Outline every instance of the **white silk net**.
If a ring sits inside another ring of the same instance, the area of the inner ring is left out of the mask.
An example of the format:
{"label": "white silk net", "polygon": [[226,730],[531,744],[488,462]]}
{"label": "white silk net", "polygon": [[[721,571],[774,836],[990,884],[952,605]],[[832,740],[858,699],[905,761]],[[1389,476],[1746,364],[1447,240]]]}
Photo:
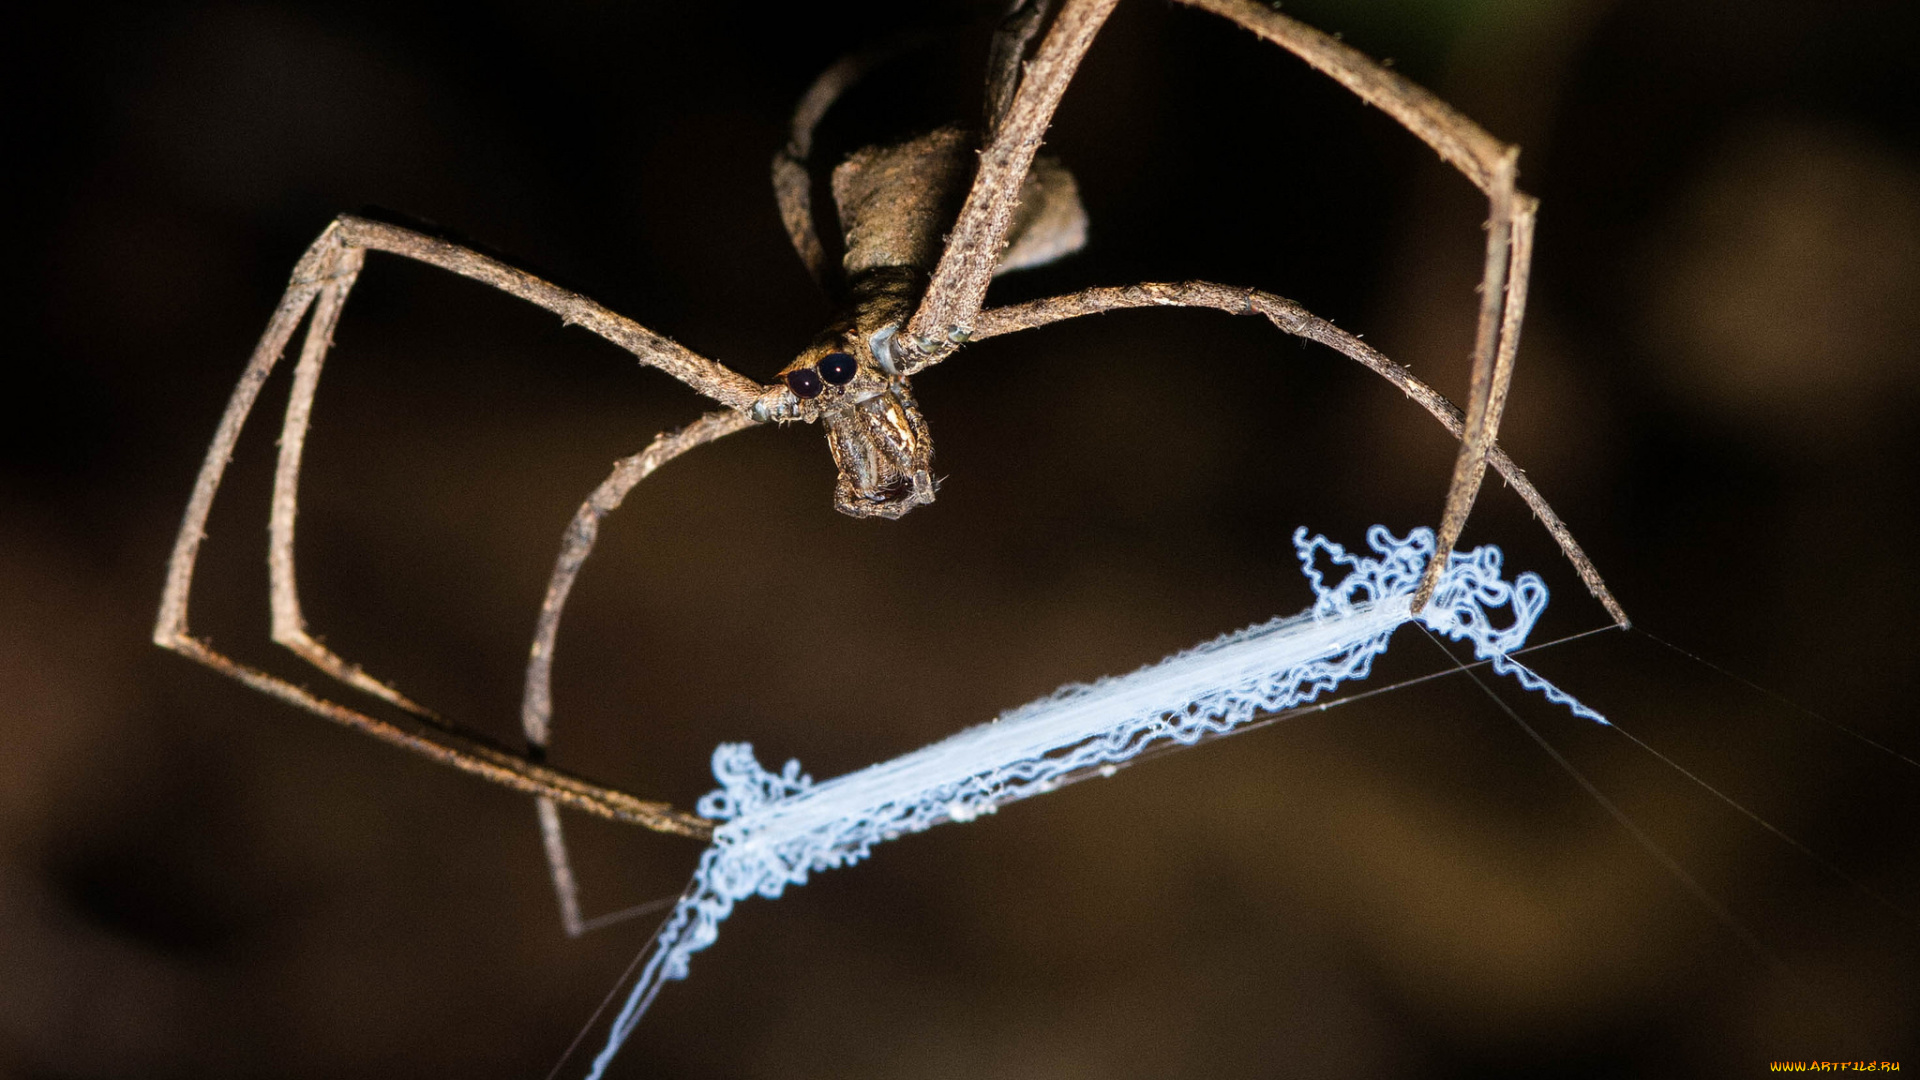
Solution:
{"label": "white silk net", "polygon": [[[1514,659],[1547,603],[1547,587],[1533,572],[1503,580],[1501,552],[1491,545],[1452,554],[1433,597],[1416,617],[1410,599],[1435,545],[1432,530],[1420,528],[1401,540],[1377,525],[1366,536],[1374,557],[1352,554],[1329,540],[1296,529],[1293,542],[1316,599],[1308,611],[1238,630],[1122,676],[1073,685],[914,752],[817,784],[791,759],[778,774],[763,769],[746,743],[721,743],[711,759],[720,788],[700,799],[697,812],[720,822],[688,888],[649,946],[644,965],[588,1075],[597,1080],[667,980],[686,978],[692,954],[711,945],[736,903],[754,895],[775,899],[813,873],[859,862],[879,843],[947,822],[966,822],[1005,805],[1117,767],[1149,749],[1190,745],[1274,713],[1308,703],[1346,681],[1364,679],[1398,627],[1416,619],[1434,633],[1471,644],[1478,659],[1585,718],[1606,720]],[[1338,584],[1326,584],[1321,565],[1347,570]],[[1505,608],[1501,626],[1489,614]]]}

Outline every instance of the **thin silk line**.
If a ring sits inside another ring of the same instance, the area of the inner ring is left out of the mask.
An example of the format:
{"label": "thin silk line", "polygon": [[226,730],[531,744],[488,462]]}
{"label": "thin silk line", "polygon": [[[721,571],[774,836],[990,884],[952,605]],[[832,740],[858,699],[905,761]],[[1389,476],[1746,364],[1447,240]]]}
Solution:
{"label": "thin silk line", "polygon": [[579,925],[580,934],[584,934],[611,926],[635,918],[671,907],[680,899],[677,894],[649,901],[583,920]]}
{"label": "thin silk line", "polygon": [[[664,919],[654,930],[585,1022],[545,1076],[544,1080],[554,1080],[617,995],[620,989],[641,965],[657,942],[668,921]],[[674,902],[690,894],[695,884],[691,881],[679,898],[669,898],[669,902]]]}
{"label": "thin silk line", "polygon": [[[1692,895],[1709,913],[1753,952],[1771,964],[1784,969],[1784,962],[1767,949],[1757,936],[1727,908],[1709,894],[1704,887],[1575,766],[1473,672],[1467,672],[1468,677],[1512,720],[1661,866]],[[1451,658],[1453,654],[1435,637],[1434,644]]]}
{"label": "thin silk line", "polygon": [[1616,723],[1611,725],[1615,731],[1680,774],[1802,854],[1835,877],[1911,924],[1914,920],[1911,913],[1848,874],[1804,844],[1770,823],[1651,745],[1621,728]]}
{"label": "thin silk line", "polygon": [[[1617,720],[1609,718],[1609,726],[1638,747],[1802,854],[1838,879],[1910,924],[1916,921],[1914,914],[1847,873],[1839,867],[1644,740],[1620,727]],[[1774,692],[1636,627],[1632,628],[1662,645],[1719,673],[1742,683],[1852,735],[1871,746],[1885,750],[1876,743]],[[1467,665],[1455,659],[1457,666],[1389,686],[1359,693],[1320,705],[1291,710],[1295,713],[1327,708],[1416,683],[1470,671],[1487,665],[1491,661],[1479,660]],[[1516,651],[1515,656],[1550,648],[1599,633],[1622,629],[1616,623],[1602,626]],[[1236,734],[1284,718],[1285,714],[1268,718],[1232,733]],[[1903,757],[1897,753],[1887,750],[1892,756]]]}
{"label": "thin silk line", "polygon": [[[1415,617],[1410,599],[1435,549],[1432,530],[1417,529],[1402,540],[1377,525],[1366,534],[1373,556],[1353,553],[1301,528],[1292,537],[1302,569],[1317,598],[1309,610],[1222,636],[1127,675],[1074,685],[911,753],[818,784],[791,760],[777,774],[762,767],[747,744],[720,744],[712,762],[720,787],[697,802],[698,813],[721,822],[687,892],[663,925],[589,1075],[597,1080],[666,981],[686,977],[692,954],[710,945],[737,902],[756,895],[773,900],[817,872],[863,861],[877,844],[947,822],[964,822],[1087,776],[1107,775],[1148,750],[1182,748],[1314,701],[1343,682],[1365,679],[1397,628],[1409,621],[1472,646],[1480,660],[1575,713],[1604,724],[1605,719],[1514,659],[1547,604],[1547,588],[1537,574],[1502,577],[1500,552],[1491,546],[1451,554],[1429,604]],[[1346,575],[1331,585],[1326,576],[1343,567]]]}
{"label": "thin silk line", "polygon": [[1855,729],[1831,719],[1781,693],[1764,686],[1653,634],[1636,624],[1632,629],[1653,641],[1755,691],[1788,706],[1792,709],[1846,734],[1870,747],[1897,759],[1919,770],[1920,761],[1887,747]]}
{"label": "thin silk line", "polygon": [[[1825,1000],[1778,955],[1766,947],[1754,931],[1717,900],[1664,849],[1646,833],[1616,804],[1475,673],[1468,671],[1468,677],[1610,816],[1709,913],[1761,960],[1810,999],[1815,1000],[1837,1031],[1851,1041],[1862,1058],[1874,1057],[1874,1053],[1858,1051],[1866,1043],[1827,1005]],[[1452,652],[1429,632],[1435,646],[1452,658]]]}

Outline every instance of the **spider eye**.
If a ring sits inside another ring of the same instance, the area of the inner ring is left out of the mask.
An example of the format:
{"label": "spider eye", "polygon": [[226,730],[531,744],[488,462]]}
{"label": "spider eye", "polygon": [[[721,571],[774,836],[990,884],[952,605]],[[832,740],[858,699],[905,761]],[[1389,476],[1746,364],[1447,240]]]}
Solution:
{"label": "spider eye", "polygon": [[832,352],[823,357],[817,364],[818,373],[829,384],[837,386],[845,384],[852,380],[857,370],[857,364],[853,356],[845,352]]}
{"label": "spider eye", "polygon": [[786,374],[785,381],[790,390],[800,399],[810,399],[822,393],[824,385],[819,374],[812,368],[798,368]]}

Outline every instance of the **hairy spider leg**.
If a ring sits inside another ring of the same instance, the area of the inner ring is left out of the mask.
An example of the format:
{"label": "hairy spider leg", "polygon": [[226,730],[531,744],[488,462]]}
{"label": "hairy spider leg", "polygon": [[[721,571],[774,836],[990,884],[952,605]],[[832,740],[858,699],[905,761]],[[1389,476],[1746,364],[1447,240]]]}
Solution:
{"label": "hairy spider leg", "polygon": [[[170,560],[153,641],[274,697],[407,750],[562,805],[665,832],[704,839],[712,826],[703,818],[562,772],[456,729],[312,641],[300,616],[292,555],[300,454],[322,363],[343,304],[362,267],[366,249],[390,252],[481,281],[558,313],[566,322],[586,327],[743,416],[764,388],[585,298],[468,249],[408,229],[344,215],[328,226],[297,265],[287,288],[231,397],[199,473]],[[330,675],[409,710],[426,723],[385,721],[316,695],[284,679],[237,662],[190,634],[187,617],[193,573],[212,503],[243,426],[261,388],[308,312],[312,310],[283,433],[273,506],[271,573],[275,637]]]}
{"label": "hairy spider leg", "polygon": [[967,341],[1008,242],[1023,186],[1060,100],[1098,30],[1118,0],[1068,0],[1054,18],[1032,59],[1009,69],[1022,71],[1019,85],[981,151],[978,170],[922,299],[899,338],[901,372],[907,376],[953,353]]}
{"label": "hairy spider leg", "polygon": [[[1180,0],[1186,4],[1221,16],[1290,52],[1342,84],[1367,103],[1386,112],[1458,170],[1488,197],[1487,243],[1465,421],[1466,430],[1451,478],[1438,532],[1437,553],[1414,594],[1413,611],[1422,609],[1462,532],[1481,483],[1497,435],[1523,319],[1531,255],[1531,232],[1537,201],[1515,188],[1519,148],[1498,140],[1430,92],[1326,34],[1252,0]],[[1608,610],[1623,627],[1626,617],[1613,605]]]}
{"label": "hairy spider leg", "polygon": [[[1199,281],[1100,287],[986,310],[979,314],[973,337],[977,341],[1083,316],[1124,309],[1176,306],[1206,308],[1233,314],[1260,314],[1284,333],[1328,346],[1380,375],[1428,412],[1457,440],[1468,431],[1465,414],[1452,402],[1359,338],[1316,316],[1291,300],[1260,290]],[[1499,446],[1491,446],[1487,461],[1516,491],[1546,527],[1593,596],[1622,627],[1628,625],[1626,615],[1571,532],[1517,464]]]}
{"label": "hairy spider leg", "polygon": [[[1461,533],[1492,454],[1511,379],[1524,312],[1537,201],[1514,187],[1518,148],[1504,144],[1426,90],[1331,37],[1251,0],[1180,0],[1227,19],[1303,59],[1403,125],[1479,188],[1489,198],[1488,240],[1463,437],[1442,515],[1438,553],[1415,594],[1414,610],[1422,608]],[[903,335],[904,371],[911,374],[940,361],[980,334],[977,323],[999,253],[1004,248],[1018,193],[1059,100],[1115,0],[1067,0],[1030,64],[981,156],[980,168],[926,293]],[[1589,588],[1621,626],[1627,619],[1586,561],[1574,563]],[[1571,557],[1571,539],[1562,526],[1555,534]]]}
{"label": "hairy spider leg", "polygon": [[268,566],[270,581],[271,640],[283,646],[333,678],[438,724],[439,716],[330,650],[309,634],[298,592],[294,557],[299,474],[315,393],[345,301],[364,263],[364,249],[349,247],[342,249],[340,273],[322,287],[314,306],[298,362],[281,432],[270,514]]}
{"label": "hairy spider leg", "polygon": [[[544,761],[550,745],[552,713],[551,671],[560,621],[575,580],[595,544],[602,519],[621,505],[630,490],[661,466],[688,451],[754,425],[748,416],[727,409],[708,413],[679,431],[661,433],[641,452],[618,461],[608,476],[580,506],[566,532],[542,603],[526,671],[521,716],[530,759]],[[564,929],[572,937],[640,912],[649,905],[583,920],[577,879],[571,864],[556,800],[543,795],[535,799],[543,846]]]}

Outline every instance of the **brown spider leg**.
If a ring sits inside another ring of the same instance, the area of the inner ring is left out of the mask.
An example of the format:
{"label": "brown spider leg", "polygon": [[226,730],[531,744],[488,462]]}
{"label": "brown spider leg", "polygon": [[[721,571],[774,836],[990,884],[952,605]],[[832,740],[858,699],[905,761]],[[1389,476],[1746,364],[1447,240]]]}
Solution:
{"label": "brown spider leg", "polygon": [[989,49],[985,117],[985,130],[990,139],[997,132],[1010,109],[1020,83],[1021,66],[1028,46],[1041,27],[1051,6],[1051,0],[1014,0],[994,35]]}
{"label": "brown spider leg", "polygon": [[314,303],[282,429],[271,509],[269,554],[271,617],[271,640],[286,647],[332,677],[436,723],[439,717],[337,655],[309,635],[298,595],[294,556],[299,471],[315,393],[325,358],[346,299],[365,260],[362,248],[343,248],[335,274],[321,288]]}
{"label": "brown spider leg", "polygon": [[1501,422],[1509,393],[1526,305],[1535,226],[1539,201],[1531,196],[1516,191],[1511,242],[1511,260],[1499,347],[1490,381],[1486,427],[1489,452],[1492,446],[1493,435]]}
{"label": "brown spider leg", "polygon": [[812,177],[808,166],[814,130],[834,101],[868,71],[876,59],[870,52],[842,57],[815,79],[796,107],[787,145],[777,152],[772,163],[772,182],[782,221],[795,250],[815,283],[829,289],[838,279],[816,230],[812,204]]}
{"label": "brown spider leg", "polygon": [[1024,73],[1002,121],[981,152],[979,168],[925,293],[899,344],[904,354],[896,361],[908,375],[947,356],[973,335],[975,321],[1005,246],[1022,186],[1056,108],[1085,53],[1118,0],[1066,0]]}
{"label": "brown spider leg", "polygon": [[[336,679],[437,723],[439,717],[318,642],[308,633],[299,598],[294,554],[299,472],[315,394],[343,305],[364,260],[365,248],[349,242],[342,257],[352,264],[323,287],[314,306],[283,424],[271,511],[269,555],[272,639]],[[421,252],[446,261],[436,263],[463,273],[458,267],[471,263],[487,275],[471,274],[491,284],[511,283],[544,290],[568,309],[599,306],[489,259],[402,228],[342,218],[360,227],[359,239],[367,245],[417,257]]]}
{"label": "brown spider leg", "polygon": [[844,56],[818,75],[795,107],[787,145],[777,152],[772,163],[772,183],[782,222],[795,250],[811,276],[823,289],[833,290],[839,286],[838,268],[831,263],[817,232],[812,203],[812,176],[809,166],[815,130],[836,101],[875,68],[927,39],[925,34],[908,34],[872,49]]}
{"label": "brown spider leg", "polygon": [[1251,0],[1180,0],[1189,5],[1222,16],[1285,49],[1341,83],[1361,99],[1393,117],[1474,183],[1489,198],[1488,242],[1466,417],[1467,431],[1455,467],[1439,529],[1437,552],[1414,595],[1414,611],[1423,606],[1463,529],[1497,434],[1500,410],[1492,405],[1496,398],[1504,402],[1524,308],[1530,253],[1530,233],[1536,201],[1514,188],[1518,148],[1504,144],[1431,93],[1334,38]]}
{"label": "brown spider leg", "polygon": [[369,246],[419,258],[423,253],[444,261],[435,263],[465,274],[459,267],[471,264],[486,275],[467,274],[504,288],[502,281],[542,290],[569,309],[599,306],[489,259],[402,228],[343,218],[358,227],[359,246],[349,246],[353,267],[323,288],[316,302],[298,364],[282,430],[271,510],[269,558],[272,638],[330,676],[427,719],[439,721],[435,714],[336,654],[309,634],[301,608],[295,566],[295,534],[299,472],[316,390],[341,310]]}
{"label": "brown spider leg", "polygon": [[472,250],[406,228],[344,214],[336,222],[343,244],[392,253],[476,280],[560,315],[565,324],[579,326],[627,350],[645,365],[659,369],[716,402],[736,411],[747,412],[767,388],[589,299]]}
{"label": "brown spider leg", "polygon": [[[659,434],[642,452],[617,462],[611,473],[579,507],[565,534],[540,611],[525,677],[521,719],[531,759],[544,760],[549,746],[551,726],[551,671],[558,629],[571,588],[596,541],[601,519],[619,507],[632,488],[666,463],[688,451],[753,425],[754,421],[739,413],[724,410],[709,413],[681,430]],[[566,931],[572,937],[650,909],[649,904],[584,921],[581,917],[577,881],[571,867],[556,801],[542,795],[536,802],[546,858]]]}
{"label": "brown spider leg", "polygon": [[[330,225],[303,257],[231,397],[199,473],[172,554],[153,637],[157,645],[177,651],[259,691],[389,743],[519,791],[551,798],[557,803],[660,831],[706,839],[713,825],[705,819],[534,763],[471,735],[404,722],[384,721],[320,697],[286,680],[232,660],[190,634],[187,615],[193,573],[212,503],[245,421],[263,385],[304,316],[321,301],[305,352],[323,352],[342,301],[363,260],[363,247],[394,252],[479,280],[552,310],[569,323],[586,327],[736,411],[748,409],[762,390],[758,385],[590,301],[474,252],[408,230],[345,216]],[[318,378],[317,362],[310,366],[311,378]]]}
{"label": "brown spider leg", "polygon": [[[1466,415],[1466,434],[1455,462],[1435,552],[1449,553],[1461,534],[1480,487],[1509,394],[1524,313],[1538,200],[1514,190],[1510,195],[1510,229],[1489,224],[1488,277],[1482,285],[1483,303]],[[1441,553],[1429,564],[1415,593],[1413,610],[1417,613],[1431,595],[1446,560]],[[1497,241],[1508,249],[1503,304],[1484,304],[1484,295],[1501,286],[1492,278]],[[1491,362],[1484,363],[1480,340],[1498,340]],[[1496,331],[1489,333],[1490,319],[1500,320]],[[1501,202],[1497,193],[1494,202],[1497,209]]]}
{"label": "brown spider leg", "polygon": [[[983,311],[977,317],[973,339],[977,341],[1082,316],[1123,309],[1174,306],[1209,308],[1235,314],[1261,314],[1283,332],[1328,346],[1377,373],[1426,410],[1455,437],[1463,440],[1470,429],[1466,416],[1447,399],[1369,345],[1287,299],[1263,291],[1197,281],[1097,288]],[[1519,494],[1552,535],[1587,588],[1621,628],[1630,625],[1626,615],[1562,520],[1509,456],[1497,446],[1489,446],[1485,459]]]}

